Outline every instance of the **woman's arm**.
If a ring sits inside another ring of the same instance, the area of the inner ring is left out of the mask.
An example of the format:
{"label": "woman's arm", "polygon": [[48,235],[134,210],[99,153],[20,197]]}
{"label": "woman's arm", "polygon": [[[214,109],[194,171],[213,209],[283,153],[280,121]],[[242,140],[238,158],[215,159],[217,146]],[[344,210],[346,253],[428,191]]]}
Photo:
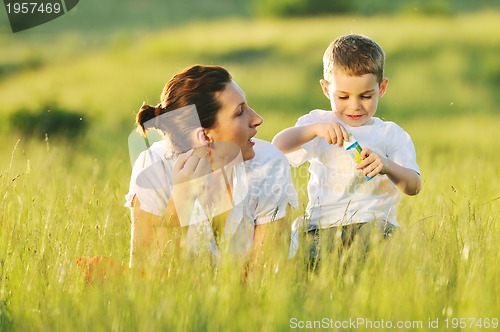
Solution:
{"label": "woman's arm", "polygon": [[141,209],[140,203],[136,196],[133,200],[131,211],[133,224],[132,229],[130,259],[130,265],[138,265],[143,268],[146,264],[148,265],[158,259],[167,248],[168,244],[175,245],[180,245],[180,229],[176,211],[171,200],[170,200],[164,216],[159,216],[146,212]]}
{"label": "woman's arm", "polygon": [[132,220],[133,224],[131,242],[131,251],[130,264],[132,264],[132,259],[139,264],[143,265],[153,263],[163,254],[169,245],[174,245],[177,250],[181,243],[181,233],[186,231],[183,226],[188,226],[190,221],[195,201],[200,195],[200,191],[203,191],[203,181],[198,181],[211,171],[210,165],[205,157],[200,157],[192,150],[184,154],[181,154],[174,165],[172,173],[173,179],[173,186],[163,216],[159,216],[142,210],[140,202],[137,196],[134,196],[132,203]]}
{"label": "woman's arm", "polygon": [[[265,259],[270,259],[273,266],[279,262],[286,259],[289,250],[290,228],[290,223],[287,222],[286,217],[273,222],[255,225],[253,245],[250,263],[250,270],[254,270],[259,267],[262,267]],[[291,210],[291,206],[287,205],[287,215],[290,215]]]}

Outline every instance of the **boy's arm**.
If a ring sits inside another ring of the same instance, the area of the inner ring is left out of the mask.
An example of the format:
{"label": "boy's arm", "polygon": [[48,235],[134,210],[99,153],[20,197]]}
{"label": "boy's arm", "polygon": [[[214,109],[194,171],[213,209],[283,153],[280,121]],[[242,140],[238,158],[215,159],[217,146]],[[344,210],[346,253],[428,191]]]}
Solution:
{"label": "boy's arm", "polygon": [[416,195],[420,192],[421,186],[421,178],[419,174],[413,170],[401,166],[389,160],[388,161],[386,176],[393,182],[400,191],[407,195]]}
{"label": "boy's arm", "polygon": [[378,174],[387,175],[389,179],[393,182],[400,191],[407,195],[416,195],[420,192],[421,186],[421,179],[419,174],[415,171],[411,169],[403,167],[392,161],[377,154],[366,148],[364,148],[361,153],[361,157],[364,159],[361,163],[357,165],[357,169],[363,170],[363,174],[372,177]]}
{"label": "boy's arm", "polygon": [[314,123],[288,128],[280,132],[273,138],[272,143],[277,147],[285,154],[296,151],[304,144],[310,141],[316,137],[322,137],[330,144],[337,144],[340,148],[342,145],[344,140],[348,141],[349,137],[345,128],[337,122],[316,122]]}

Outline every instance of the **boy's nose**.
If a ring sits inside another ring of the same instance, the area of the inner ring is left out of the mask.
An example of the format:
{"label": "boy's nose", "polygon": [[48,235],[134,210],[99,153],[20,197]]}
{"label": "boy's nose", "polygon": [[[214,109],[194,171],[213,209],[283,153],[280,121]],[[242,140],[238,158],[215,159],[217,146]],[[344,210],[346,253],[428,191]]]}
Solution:
{"label": "boy's nose", "polygon": [[359,110],[360,108],[361,103],[359,99],[357,98],[352,98],[351,101],[350,105],[349,105],[352,110]]}

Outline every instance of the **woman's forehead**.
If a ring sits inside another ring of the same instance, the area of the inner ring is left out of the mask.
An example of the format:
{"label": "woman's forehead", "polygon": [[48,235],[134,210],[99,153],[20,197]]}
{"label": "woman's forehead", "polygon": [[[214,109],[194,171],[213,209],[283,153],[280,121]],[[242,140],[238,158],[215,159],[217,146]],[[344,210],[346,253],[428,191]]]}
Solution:
{"label": "woman's forehead", "polygon": [[238,86],[236,82],[232,81],[227,84],[225,88],[219,95],[219,99],[221,102],[223,107],[231,107],[235,108],[242,103],[246,103],[246,96],[242,89]]}

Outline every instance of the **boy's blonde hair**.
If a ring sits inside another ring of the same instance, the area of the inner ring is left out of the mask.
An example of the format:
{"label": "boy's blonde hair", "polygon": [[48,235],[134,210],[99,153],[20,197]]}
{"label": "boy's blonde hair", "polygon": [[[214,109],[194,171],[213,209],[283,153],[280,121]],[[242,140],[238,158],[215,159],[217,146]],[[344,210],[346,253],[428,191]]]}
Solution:
{"label": "boy's blonde hair", "polygon": [[324,79],[328,81],[332,79],[334,74],[340,72],[352,76],[359,76],[367,74],[374,74],[379,84],[381,83],[384,77],[384,60],[385,56],[381,47],[373,40],[364,36],[351,34],[339,37],[332,42],[326,50],[323,57],[323,71]]}

